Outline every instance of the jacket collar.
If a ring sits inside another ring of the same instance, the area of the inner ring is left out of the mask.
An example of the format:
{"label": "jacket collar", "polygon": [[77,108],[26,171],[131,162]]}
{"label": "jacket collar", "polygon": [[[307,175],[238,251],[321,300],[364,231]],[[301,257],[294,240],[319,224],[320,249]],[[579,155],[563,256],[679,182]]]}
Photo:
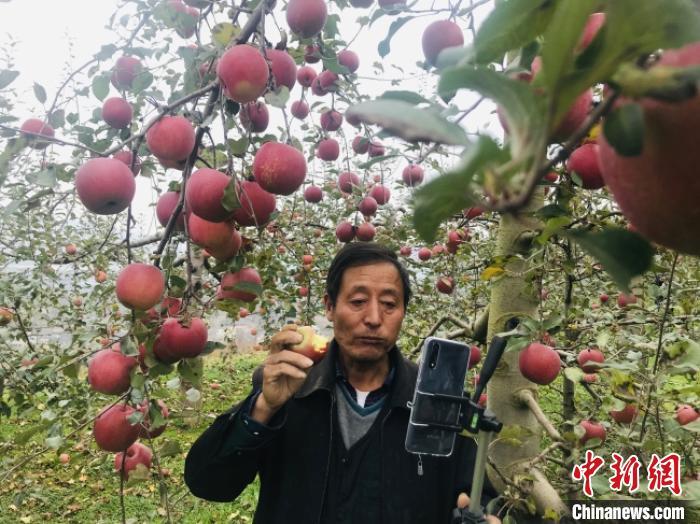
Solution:
{"label": "jacket collar", "polygon": [[[407,403],[412,401],[417,374],[417,368],[399,352],[398,346],[394,345],[389,352],[389,357],[395,369],[395,374],[390,395],[390,407],[402,407],[408,409]],[[332,393],[335,387],[336,375],[336,369],[335,364],[340,350],[335,338],[330,342],[328,353],[324,359],[311,368],[303,385],[295,395],[296,398],[304,398],[319,390],[325,390]]]}

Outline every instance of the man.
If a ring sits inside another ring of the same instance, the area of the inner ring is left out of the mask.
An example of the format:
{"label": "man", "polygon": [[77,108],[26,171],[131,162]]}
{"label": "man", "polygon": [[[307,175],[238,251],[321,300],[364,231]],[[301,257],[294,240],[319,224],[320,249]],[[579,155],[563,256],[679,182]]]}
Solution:
{"label": "man", "polygon": [[[254,523],[285,523],[448,524],[454,505],[465,507],[476,446],[471,438],[458,438],[453,456],[446,458],[409,454],[404,444],[418,366],[403,357],[395,346],[411,294],[408,274],[392,251],[378,244],[358,242],[345,245],[334,258],[328,273],[324,301],[327,318],[334,323],[334,337],[325,358],[317,365],[301,354],[286,349],[303,339],[292,324],[272,337],[269,355],[262,368],[253,374],[253,392],[241,403],[219,417],[192,446],[185,463],[185,481],[194,495],[216,501],[233,501],[258,474],[260,478],[260,493]],[[497,495],[487,481],[485,499]]]}

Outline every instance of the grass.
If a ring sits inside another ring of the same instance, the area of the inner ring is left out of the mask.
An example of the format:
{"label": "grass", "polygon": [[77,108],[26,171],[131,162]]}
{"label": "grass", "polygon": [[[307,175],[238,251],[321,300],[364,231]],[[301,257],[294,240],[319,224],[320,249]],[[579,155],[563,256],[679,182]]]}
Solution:
{"label": "grass", "polygon": [[[69,443],[70,462],[64,465],[59,462],[57,452],[47,452],[35,458],[16,471],[0,488],[0,523],[77,523],[88,522],[96,524],[122,522],[119,495],[119,477],[113,470],[113,454],[103,452],[95,447],[89,426]],[[232,503],[214,503],[198,499],[190,494],[183,480],[184,458],[194,440],[206,429],[216,416],[243,398],[250,391],[252,371],[265,358],[263,352],[246,355],[210,355],[206,360],[202,391],[202,405],[198,416],[189,415],[180,390],[166,390],[170,395],[163,398],[171,412],[168,428],[154,443],[157,450],[166,440],[178,442],[181,451],[171,456],[161,458],[161,467],[168,472],[166,482],[171,521],[179,523],[251,523],[257,501],[258,485],[257,479]],[[165,511],[159,495],[159,481],[155,479],[128,483],[125,490],[125,503],[127,522],[136,523],[166,522]],[[33,440],[23,446],[12,447],[3,460],[18,461],[41,448],[41,441]],[[1,441],[8,442],[23,429],[19,420],[3,419],[0,431]],[[219,389],[214,389],[211,384],[220,384]]]}

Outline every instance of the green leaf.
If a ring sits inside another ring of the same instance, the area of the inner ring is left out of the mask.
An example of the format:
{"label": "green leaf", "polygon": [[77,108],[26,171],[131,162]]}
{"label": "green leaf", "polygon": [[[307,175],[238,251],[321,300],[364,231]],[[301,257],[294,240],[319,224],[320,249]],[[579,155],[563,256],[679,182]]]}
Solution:
{"label": "green leaf", "polygon": [[491,13],[481,25],[474,41],[476,63],[500,62],[507,51],[523,47],[543,32],[549,23],[560,1],[546,0],[510,0],[505,2],[497,2],[495,7]]}
{"label": "green leaf", "polygon": [[65,124],[65,112],[62,108],[57,110],[53,111],[49,117],[49,123],[52,127],[57,128],[62,128]]}
{"label": "green leaf", "polygon": [[170,457],[179,455],[182,451],[179,441],[175,440],[166,440],[160,448],[159,453],[159,457]]}
{"label": "green leaf", "polygon": [[26,179],[32,183],[39,185],[39,186],[53,188],[57,184],[56,175],[56,171],[54,167],[49,167],[38,172],[28,174]]}
{"label": "green leaf", "polygon": [[423,103],[429,104],[431,102],[415,92],[409,91],[395,90],[385,91],[382,95],[380,95],[379,99],[383,99],[400,100],[411,104],[416,105]]}
{"label": "green leaf", "polygon": [[177,370],[181,378],[197,387],[200,385],[203,372],[203,362],[201,358],[194,358],[192,359],[184,359],[179,362],[177,366]]}
{"label": "green leaf", "polygon": [[285,107],[290,97],[290,92],[287,86],[280,86],[275,92],[269,91],[265,94],[264,98],[266,103],[274,107],[283,108]]}
{"label": "green leaf", "polygon": [[[229,150],[231,154],[239,158],[244,156],[249,144],[247,137],[244,136],[239,139],[228,139]],[[237,203],[235,207],[239,207]]]}
{"label": "green leaf", "polygon": [[223,207],[228,211],[234,211],[242,206],[241,205],[236,189],[237,183],[235,179],[232,179],[228,184],[224,190],[224,194],[221,201]]}
{"label": "green leaf", "polygon": [[21,74],[17,71],[11,70],[2,70],[0,73],[0,89],[3,89],[8,86]]}
{"label": "green leaf", "polygon": [[539,142],[545,133],[545,108],[543,104],[543,97],[536,95],[533,89],[529,84],[508,77],[483,66],[462,66],[462,67],[446,69],[441,75],[438,86],[441,97],[463,88],[475,91],[491,99],[499,105],[507,121],[515,157],[531,142]]}
{"label": "green leaf", "polygon": [[240,33],[240,28],[235,26],[229,22],[222,22],[215,25],[212,29],[212,41],[217,48],[222,49],[226,48],[231,41]]}
{"label": "green leaf", "polygon": [[379,99],[360,103],[351,107],[348,111],[348,115],[357,117],[365,123],[377,125],[389,132],[410,142],[425,141],[453,145],[466,145],[468,142],[465,131],[458,125],[449,121],[444,117],[431,110],[417,109],[411,104],[398,100]]}
{"label": "green leaf", "polygon": [[619,155],[628,157],[641,155],[643,149],[644,137],[644,116],[642,107],[635,103],[628,103],[615,108],[605,119],[603,125],[603,131],[606,139]]}
{"label": "green leaf", "polygon": [[509,153],[499,148],[494,141],[487,137],[481,137],[478,142],[467,148],[461,166],[435,179],[424,186],[417,189],[414,194],[414,202],[415,210],[413,218],[414,227],[420,236],[425,240],[430,242],[434,240],[437,229],[442,220],[446,219],[477,201],[471,190],[470,185],[475,175],[480,171],[490,166],[502,164],[509,159]]}
{"label": "green leaf", "polygon": [[42,104],[46,102],[47,96],[45,89],[39,84],[35,82],[33,85],[33,90],[36,97],[38,101]]}
{"label": "green leaf", "polygon": [[143,70],[134,78],[134,80],[131,88],[134,93],[139,93],[143,91],[149,87],[153,83],[154,77],[149,71]]}
{"label": "green leaf", "polygon": [[390,44],[391,40],[396,32],[405,24],[409,21],[415,17],[403,17],[395,20],[391,23],[387,36],[378,45],[378,54],[383,58],[389,54],[390,50]]}
{"label": "green leaf", "polygon": [[107,75],[100,75],[93,77],[91,87],[91,88],[94,95],[98,100],[103,101],[107,96],[109,92],[109,88],[110,80]]}
{"label": "green leaf", "polygon": [[617,286],[626,293],[630,292],[629,284],[631,279],[642,274],[650,268],[653,260],[654,250],[648,242],[638,234],[623,229],[609,228],[599,232],[577,231],[571,231],[565,234],[574,240],[589,254],[598,260],[609,274]]}
{"label": "green leaf", "polygon": [[[670,373],[675,375],[676,374],[695,373],[700,371],[700,345],[694,341],[689,339],[682,339],[671,346],[678,345],[681,347],[677,351],[681,351],[681,355],[672,360],[670,367]],[[669,348],[666,352],[671,352],[674,348]]]}

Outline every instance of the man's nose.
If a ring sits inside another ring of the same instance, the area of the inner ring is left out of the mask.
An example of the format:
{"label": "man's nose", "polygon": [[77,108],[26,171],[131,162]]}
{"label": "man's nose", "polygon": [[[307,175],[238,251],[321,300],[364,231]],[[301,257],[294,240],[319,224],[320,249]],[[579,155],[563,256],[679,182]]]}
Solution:
{"label": "man's nose", "polygon": [[366,324],[375,327],[381,325],[381,314],[380,305],[378,301],[369,300],[365,312],[365,316],[364,320]]}

